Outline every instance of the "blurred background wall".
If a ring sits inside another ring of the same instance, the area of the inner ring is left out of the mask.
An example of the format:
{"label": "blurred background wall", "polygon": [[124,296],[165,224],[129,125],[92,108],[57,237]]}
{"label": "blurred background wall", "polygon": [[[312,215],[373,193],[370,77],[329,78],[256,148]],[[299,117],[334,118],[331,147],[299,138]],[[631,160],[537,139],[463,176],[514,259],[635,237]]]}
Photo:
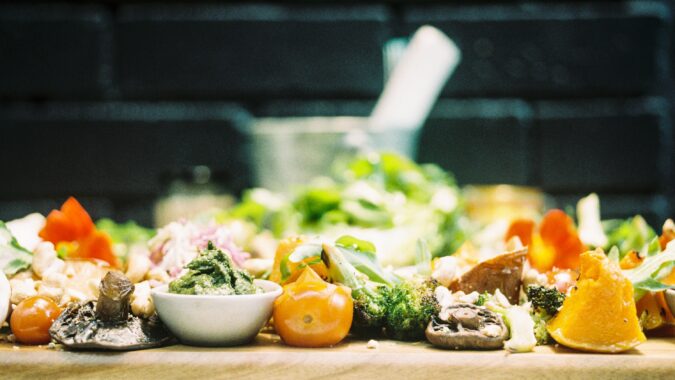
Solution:
{"label": "blurred background wall", "polygon": [[666,217],[675,214],[675,139],[671,119],[674,98],[672,53],[674,44],[671,1],[469,1],[377,1],[159,2],[145,3],[126,1],[0,4],[0,219],[14,218],[35,210],[43,213],[59,205],[68,195],[76,195],[96,217],[109,216],[119,220],[133,218],[149,225],[152,221],[152,203],[165,188],[165,179],[181,168],[204,164],[219,173],[224,185],[235,193],[251,185],[245,126],[252,116],[367,115],[383,87],[383,44],[392,38],[409,36],[419,25],[432,24],[445,32],[461,47],[463,59],[424,128],[418,150],[419,161],[437,163],[454,172],[460,184],[507,183],[542,187],[562,206],[593,190],[600,193],[605,217],[615,217],[641,213],[656,227]]}

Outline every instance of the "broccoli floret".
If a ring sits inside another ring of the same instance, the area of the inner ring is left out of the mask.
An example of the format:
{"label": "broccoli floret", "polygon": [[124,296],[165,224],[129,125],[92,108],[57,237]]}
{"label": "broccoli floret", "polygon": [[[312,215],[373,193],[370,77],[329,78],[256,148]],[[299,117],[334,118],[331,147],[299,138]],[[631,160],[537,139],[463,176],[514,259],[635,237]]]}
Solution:
{"label": "broccoli floret", "polygon": [[439,283],[432,280],[418,281],[410,280],[405,282],[384,290],[386,302],[385,331],[388,336],[394,339],[401,340],[420,340],[425,338],[424,332],[431,318],[439,313],[440,307],[434,295],[434,290]]}
{"label": "broccoli floret", "polygon": [[322,259],[328,270],[332,280],[343,284],[352,289],[352,296],[354,304],[354,315],[352,325],[352,331],[360,335],[375,335],[380,334],[384,325],[386,307],[386,301],[382,289],[386,289],[387,285],[377,284],[368,280],[367,276],[358,271],[354,266],[349,263],[340,250],[329,244],[324,244],[322,254]]}
{"label": "broccoli floret", "polygon": [[559,309],[562,305],[566,295],[560,292],[555,288],[548,288],[541,286],[530,285],[527,289],[527,296],[532,305],[532,317],[535,323],[534,331],[537,339],[537,344],[542,345],[550,343],[551,339],[546,328],[546,324],[552,317],[556,315]]}
{"label": "broccoli floret", "polygon": [[558,311],[558,310],[562,305],[566,295],[562,293],[555,288],[547,288],[543,286],[530,285],[527,289],[527,299],[530,301],[535,312],[542,311],[546,313],[549,317],[553,317]]}
{"label": "broccoli floret", "polygon": [[551,343],[551,339],[549,334],[546,328],[546,325],[550,317],[548,314],[536,312],[532,314],[532,318],[534,322],[534,334],[537,341],[537,345],[545,345]]}
{"label": "broccoli floret", "polygon": [[359,335],[372,336],[380,334],[384,326],[386,309],[386,299],[380,291],[381,286],[373,287],[368,287],[352,292],[354,304],[354,315],[352,325],[352,331]]}

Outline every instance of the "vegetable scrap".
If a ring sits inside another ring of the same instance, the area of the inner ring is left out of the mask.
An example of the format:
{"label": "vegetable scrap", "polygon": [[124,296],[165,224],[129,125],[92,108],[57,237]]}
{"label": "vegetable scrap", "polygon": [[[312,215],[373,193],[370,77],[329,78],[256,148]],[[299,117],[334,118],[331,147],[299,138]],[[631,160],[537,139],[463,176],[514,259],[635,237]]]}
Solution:
{"label": "vegetable scrap", "polygon": [[[632,350],[654,334],[675,331],[673,297],[668,297],[675,285],[675,223],[669,218],[658,235],[639,214],[624,220],[601,220],[600,197],[593,193],[579,200],[574,216],[556,208],[528,218],[516,217],[491,222],[471,220],[465,212],[462,192],[450,174],[433,165],[421,165],[392,153],[363,156],[343,166],[344,171],[312,181],[289,197],[262,189],[250,189],[234,207],[151,229],[133,223],[101,219],[96,222],[73,196],[46,217],[36,213],[0,225],[0,317],[18,344],[49,344],[68,349],[134,350],[173,343],[179,327],[169,325],[170,316],[156,311],[153,295],[161,292],[171,299],[196,299],[208,306],[222,300],[238,300],[246,323],[259,313],[252,335],[231,338],[238,344],[250,343],[260,325],[279,335],[281,344],[303,347],[333,347],[348,339],[362,339],[368,348],[378,348],[378,340],[422,341],[444,350],[505,350],[514,354],[534,351],[538,345],[558,344],[583,352],[616,353]],[[179,307],[171,309],[175,317],[187,312]]]}

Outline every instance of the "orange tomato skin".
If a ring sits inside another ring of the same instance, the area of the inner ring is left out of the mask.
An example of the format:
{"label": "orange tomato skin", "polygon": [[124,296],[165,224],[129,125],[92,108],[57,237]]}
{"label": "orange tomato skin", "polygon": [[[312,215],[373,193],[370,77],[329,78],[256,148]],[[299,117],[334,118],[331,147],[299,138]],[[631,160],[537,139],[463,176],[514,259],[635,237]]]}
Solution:
{"label": "orange tomato skin", "polygon": [[323,347],[335,345],[346,337],[351,327],[353,316],[353,302],[350,289],[324,282],[311,268],[306,268],[296,282],[284,286],[284,293],[275,301],[273,314],[275,330],[287,345],[302,347]]}
{"label": "orange tomato skin", "polygon": [[41,296],[35,296],[26,299],[19,303],[12,313],[10,320],[10,326],[13,334],[20,343],[33,345],[40,344],[46,344],[50,342],[51,338],[49,333],[49,329],[54,321],[59,316],[62,311],[56,303],[47,297]]}

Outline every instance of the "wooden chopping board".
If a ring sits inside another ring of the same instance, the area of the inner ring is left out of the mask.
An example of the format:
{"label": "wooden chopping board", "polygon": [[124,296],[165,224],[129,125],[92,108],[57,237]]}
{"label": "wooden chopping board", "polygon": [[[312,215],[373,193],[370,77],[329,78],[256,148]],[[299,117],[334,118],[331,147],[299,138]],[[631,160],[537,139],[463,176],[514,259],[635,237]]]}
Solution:
{"label": "wooden chopping board", "polygon": [[365,341],[351,340],[332,348],[316,349],[293,348],[283,345],[275,334],[260,334],[254,343],[248,346],[228,348],[206,348],[177,345],[162,348],[130,352],[71,352],[57,348],[18,346],[5,343],[0,344],[0,378],[73,378],[82,377],[90,379],[187,378],[259,379],[340,378],[380,379],[444,378],[463,379],[490,378],[508,379],[523,378],[551,379],[594,378],[618,379],[651,378],[675,378],[675,338],[653,338],[636,349],[623,354],[607,355],[582,353],[557,346],[539,346],[533,353],[509,354],[504,351],[447,351],[434,348],[425,342],[409,343],[381,340],[377,349],[368,349]]}

